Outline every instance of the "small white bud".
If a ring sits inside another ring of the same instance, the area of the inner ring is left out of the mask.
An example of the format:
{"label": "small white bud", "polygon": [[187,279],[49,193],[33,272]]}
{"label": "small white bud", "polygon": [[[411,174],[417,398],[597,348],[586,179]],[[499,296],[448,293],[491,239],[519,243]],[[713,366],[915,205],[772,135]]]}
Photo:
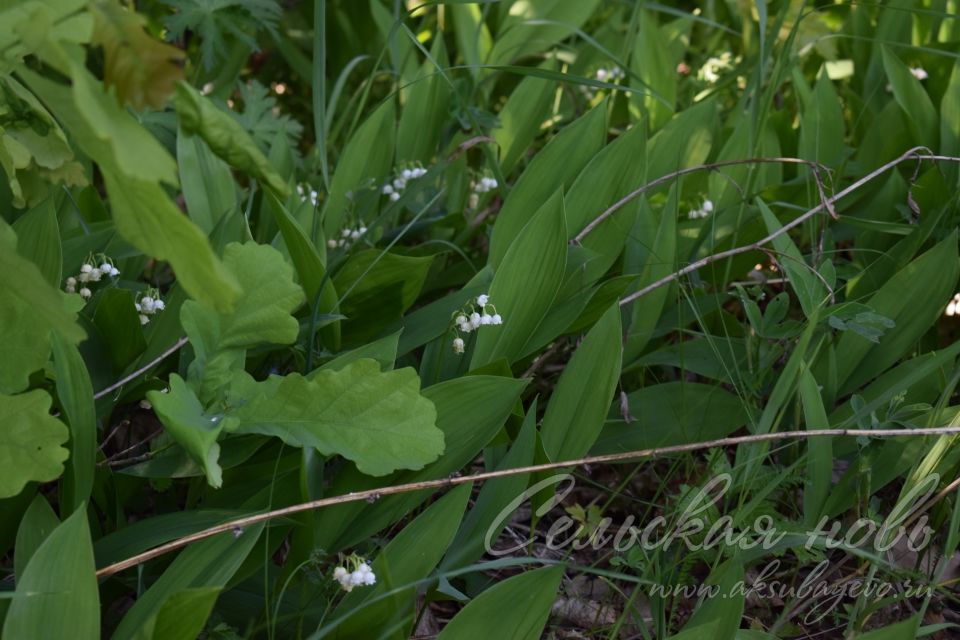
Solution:
{"label": "small white bud", "polygon": [[140,313],[139,317],[141,324],[141,325],[145,325],[149,323],[149,318],[147,315],[141,314]]}
{"label": "small white bud", "polygon": [[409,180],[415,177],[413,173],[414,172],[409,169],[404,169],[401,173],[401,178],[404,180]]}
{"label": "small white bud", "polygon": [[361,226],[358,231],[361,235],[366,234],[367,230],[368,231],[367,227],[363,226]]}
{"label": "small white bud", "polygon": [[90,273],[88,272],[82,272],[78,275],[78,279],[80,283],[85,283],[90,281]]}
{"label": "small white bud", "polygon": [[486,294],[480,294],[476,299],[477,304],[481,306],[485,306],[488,302],[490,297]]}
{"label": "small white bud", "polygon": [[357,230],[355,230],[350,233],[350,238],[353,240],[359,240],[362,234]]}
{"label": "small white bud", "polygon": [[139,313],[142,312],[142,308],[140,303],[135,303],[135,307],[137,312]]}
{"label": "small white bud", "polygon": [[596,80],[603,82],[607,80],[608,76],[608,71],[602,68],[597,70],[596,75]]}
{"label": "small white bud", "polygon": [[714,204],[709,200],[705,200],[702,206],[702,211],[707,213],[711,213],[712,212],[714,208]]}
{"label": "small white bud", "polygon": [[344,238],[349,238],[351,233],[352,232],[348,229],[343,229],[340,235]]}
{"label": "small white bud", "polygon": [[363,574],[363,585],[372,585],[376,583],[376,575],[371,571]]}
{"label": "small white bud", "polygon": [[491,315],[484,313],[481,317],[481,325],[488,325],[492,324],[493,319]]}
{"label": "small white bud", "polygon": [[492,317],[492,324],[497,325],[501,325],[502,323],[502,318],[500,314],[494,314]]}
{"label": "small white bud", "polygon": [[465,344],[463,339],[458,337],[453,340],[453,349],[455,353],[460,354],[464,353]]}
{"label": "small white bud", "polygon": [[143,399],[138,402],[140,408],[146,410],[150,410],[152,409],[152,405],[148,400],[144,399]]}
{"label": "small white bud", "polygon": [[476,193],[471,193],[468,199],[468,208],[472,209],[476,209],[479,204],[479,195]]}
{"label": "small white bud", "polygon": [[395,202],[399,200],[400,198],[400,194],[395,192],[389,195],[389,197],[391,201]]}
{"label": "small white bud", "polygon": [[470,315],[470,323],[475,326],[479,326],[481,321],[481,317],[479,313],[475,312]]}
{"label": "small white bud", "polygon": [[404,189],[406,185],[406,181],[402,178],[395,178],[392,183],[395,190],[400,190]]}
{"label": "small white bud", "polygon": [[79,295],[80,293],[81,297],[85,299],[89,299],[92,295],[92,293],[90,289],[86,287],[84,287],[79,290]]}
{"label": "small white bud", "polygon": [[327,244],[328,248],[333,249],[337,247],[337,241],[334,239],[328,239]]}
{"label": "small white bud", "polygon": [[462,314],[458,315],[455,319],[456,324],[463,324],[468,322],[468,318]]}
{"label": "small white bud", "polygon": [[66,279],[66,285],[70,287],[74,287],[77,283],[77,279],[71,276]]}
{"label": "small white bud", "polygon": [[339,581],[342,581],[348,574],[345,568],[341,566],[337,566],[334,571],[334,578]]}
{"label": "small white bud", "polygon": [[102,275],[101,271],[98,268],[94,268],[90,271],[89,276],[91,281],[96,282],[100,280]]}
{"label": "small white bud", "polygon": [[165,304],[163,300],[157,299],[154,303],[154,310],[157,311],[161,311],[165,309]]}
{"label": "small white bud", "polygon": [[100,265],[99,269],[100,269],[101,273],[106,274],[110,274],[113,268],[109,263],[105,262]]}
{"label": "small white bud", "polygon": [[110,274],[109,272],[110,277],[116,277],[120,275],[120,270],[115,267],[111,267]]}
{"label": "small white bud", "polygon": [[82,273],[89,273],[91,272],[93,268],[91,265],[87,264],[83,264],[80,269],[81,274]]}
{"label": "small white bud", "polygon": [[66,284],[65,291],[68,293],[75,293],[76,289],[75,285]]}
{"label": "small white bud", "polygon": [[394,193],[394,189],[392,185],[388,183],[388,184],[383,185],[383,186],[381,190],[382,194],[386,195],[390,195]]}

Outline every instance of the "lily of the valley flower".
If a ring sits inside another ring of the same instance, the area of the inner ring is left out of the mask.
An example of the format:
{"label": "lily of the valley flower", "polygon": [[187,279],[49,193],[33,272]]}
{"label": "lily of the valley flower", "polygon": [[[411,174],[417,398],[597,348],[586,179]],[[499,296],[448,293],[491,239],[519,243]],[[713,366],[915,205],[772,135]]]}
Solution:
{"label": "lily of the valley flower", "polygon": [[145,295],[141,296],[134,304],[138,313],[141,324],[146,325],[154,314],[165,309],[165,303],[160,297],[160,292],[156,289],[148,289]]}
{"label": "lily of the valley flower", "polygon": [[503,323],[502,316],[496,312],[495,306],[491,304],[488,294],[482,294],[473,299],[453,316],[453,324],[458,335],[454,339],[452,345],[454,352],[458,354],[464,353],[465,343],[459,333],[469,333],[478,329],[482,326],[499,325]]}
{"label": "lily of the valley flower", "polygon": [[699,219],[708,217],[714,211],[714,204],[708,199],[706,199],[699,209],[691,210],[688,214],[688,219]]}
{"label": "lily of the valley flower", "polygon": [[85,299],[89,299],[92,295],[92,291],[89,286],[82,286],[78,289],[78,284],[83,285],[99,282],[105,277],[116,278],[121,273],[106,256],[95,257],[90,256],[81,266],[77,275],[66,278],[64,288],[67,293],[78,293]]}
{"label": "lily of the valley flower", "polygon": [[345,566],[339,566],[335,568],[333,575],[334,580],[338,582],[343,590],[349,592],[355,587],[360,586],[369,586],[376,583],[376,577],[370,566],[361,558],[353,554],[345,559]]}

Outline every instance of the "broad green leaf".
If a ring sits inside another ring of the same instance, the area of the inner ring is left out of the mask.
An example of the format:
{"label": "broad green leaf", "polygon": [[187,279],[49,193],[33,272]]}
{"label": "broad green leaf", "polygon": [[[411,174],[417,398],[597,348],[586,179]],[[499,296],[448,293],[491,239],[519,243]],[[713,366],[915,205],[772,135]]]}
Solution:
{"label": "broad green leaf", "polygon": [[[722,174],[717,172],[711,173],[708,180],[709,191],[716,206],[721,208],[742,201],[741,189],[752,179],[751,187],[755,190],[782,183],[782,166],[777,163],[757,165],[745,164],[726,167]],[[738,160],[745,158],[760,157],[777,157],[781,155],[779,140],[775,130],[770,122],[760,131],[754,131],[754,125],[749,118],[739,118],[716,159],[718,162]]]}
{"label": "broad green leaf", "polygon": [[535,138],[539,135],[541,127],[550,112],[551,100],[558,84],[549,80],[532,76],[524,77],[511,93],[503,107],[498,114],[498,125],[490,132],[500,149],[500,166],[505,175],[511,172]]}
{"label": "broad green leaf", "polygon": [[222,218],[237,208],[236,186],[229,166],[213,153],[209,146],[198,136],[189,134],[181,129],[177,136],[177,156],[180,180],[188,215],[207,235],[211,234]]}
{"label": "broad green leaf", "polygon": [[218,587],[199,587],[186,589],[172,593],[160,607],[154,616],[146,622],[135,637],[139,640],[171,640],[201,637],[205,624],[222,589]]}
{"label": "broad green leaf", "polygon": [[520,356],[526,343],[534,333],[554,301],[564,275],[567,249],[566,244],[567,234],[562,193],[558,191],[543,204],[513,241],[496,271],[489,292],[490,299],[504,319],[502,326],[490,326],[481,328],[478,333],[471,363],[473,369],[503,357],[509,361]]}
{"label": "broad green leaf", "polygon": [[[509,514],[502,513],[508,505],[524,492],[529,482],[530,474],[515,474],[501,478],[489,480],[483,484],[473,506],[468,512],[457,534],[441,564],[441,570],[450,570],[463,567],[481,558],[486,551],[486,544],[494,544],[503,530],[510,522]],[[507,453],[497,466],[497,470],[514,469],[534,464],[536,441],[537,398],[534,398],[518,434]]]}
{"label": "broad green leaf", "polygon": [[[337,371],[357,360],[365,358],[377,361],[381,365],[381,370],[385,371],[393,369],[396,361],[399,341],[402,330],[383,338],[367,343],[354,349],[340,354],[335,358],[325,363],[315,371],[322,370],[332,370]],[[311,379],[316,375],[313,371],[306,375],[307,379]]]}
{"label": "broad green leaf", "polygon": [[339,312],[348,317],[343,322],[343,329],[351,343],[360,343],[380,335],[390,325],[400,319],[403,313],[416,301],[426,280],[433,256],[404,256],[375,249],[371,249],[352,254],[333,278],[334,289],[344,297]]}
{"label": "broad green leaf", "polygon": [[[639,218],[628,240],[627,256],[635,256],[642,252],[647,255],[640,277],[633,286],[638,290],[663,278],[675,271],[678,248],[677,220],[678,216],[678,189],[672,188],[665,204],[660,210],[656,234],[652,239],[644,238],[642,232],[652,226],[645,219],[655,221],[657,216],[645,198],[640,205]],[[624,361],[629,364],[642,354],[653,335],[673,288],[665,285],[629,305],[630,321],[624,351]]]}
{"label": "broad green leaf", "polygon": [[[947,88],[944,92],[940,107],[941,116],[940,121],[940,153],[956,156],[960,155],[960,60],[957,60],[954,65]],[[950,166],[944,168],[953,178],[953,183],[956,184],[960,170],[950,162]]]}
{"label": "broad green leaf", "polygon": [[435,153],[443,130],[438,124],[443,121],[447,114],[451,91],[449,82],[441,75],[445,67],[449,66],[443,38],[436,38],[431,53],[433,60],[440,65],[440,70],[429,60],[422,64],[413,85],[407,87],[407,98],[402,111],[397,132],[396,147],[396,161],[398,166],[408,162],[417,162],[429,164]]}
{"label": "broad green leaf", "polygon": [[0,498],[10,497],[18,494],[29,481],[47,482],[57,478],[63,473],[63,464],[70,452],[61,446],[69,439],[69,432],[65,425],[48,414],[52,400],[47,393],[39,389],[12,396],[0,394],[0,466],[4,471],[0,476]]}
{"label": "broad green leaf", "polygon": [[481,8],[472,4],[463,4],[457,3],[445,8],[450,12],[453,19],[453,28],[459,51],[475,78],[480,72],[479,66],[486,60],[490,52],[493,42],[490,32],[481,15]]}
{"label": "broad green leaf", "polygon": [[14,548],[14,576],[18,581],[23,575],[29,561],[42,544],[61,522],[43,495],[37,494],[24,514],[17,529],[16,542]]}
{"label": "broad green leaf", "polygon": [[208,483],[216,489],[222,485],[222,470],[218,463],[220,452],[220,447],[217,440],[222,430],[229,430],[237,422],[234,417],[206,413],[194,393],[178,375],[171,373],[169,381],[169,392],[149,391],[147,397],[164,426],[165,430],[185,449],[204,470]]}
{"label": "broad green leaf", "polygon": [[425,578],[436,566],[447,549],[461,521],[470,493],[470,484],[455,487],[416,518],[393,538],[373,560],[372,569],[377,577],[377,585],[366,589],[356,589],[346,595],[331,615],[333,622],[316,634],[313,638],[328,637],[338,640],[353,638],[367,640],[372,637],[405,639],[409,637],[413,619],[416,590],[413,586],[393,596],[365,607],[365,603],[400,587]]}
{"label": "broad green leaf", "polygon": [[[240,567],[259,538],[264,526],[260,523],[243,529],[224,533],[198,542],[183,550],[163,573],[138,599],[122,620],[112,636],[113,640],[124,640],[138,638],[138,633],[155,618],[158,625],[165,614],[162,613],[173,595],[188,589],[224,587]],[[166,615],[172,613],[169,609]]]}
{"label": "broad green leaf", "polygon": [[620,375],[622,343],[619,305],[614,304],[601,318],[585,337],[566,366],[557,383],[545,412],[541,429],[544,450],[551,462],[581,457],[587,453],[599,435]]}
{"label": "broad green leaf", "polygon": [[393,99],[388,99],[376,109],[354,133],[344,148],[336,167],[331,183],[329,196],[324,205],[324,228],[327,238],[339,234],[350,210],[351,193],[355,190],[372,186],[378,190],[380,185],[371,182],[386,179],[393,165],[396,134],[396,107]]}
{"label": "broad green leaf", "polygon": [[205,141],[212,151],[230,165],[247,173],[280,198],[286,198],[289,192],[286,181],[279,175],[241,124],[189,85],[182,81],[177,84],[174,102],[182,129],[190,134],[197,135]]}
{"label": "broad green leaf", "polygon": [[89,5],[94,21],[92,44],[102,46],[104,53],[104,81],[107,87],[115,87],[118,100],[140,111],[148,106],[158,109],[163,108],[176,83],[183,75],[182,63],[186,56],[183,51],[175,47],[158,41],[148,35],[143,28],[144,17],[115,2],[99,1]]}
{"label": "broad green leaf", "polygon": [[[297,272],[306,297],[307,304],[312,308],[316,305],[319,313],[332,313],[336,311],[338,301],[336,289],[330,279],[326,277],[326,267],[320,254],[303,229],[276,198],[268,196],[271,210]],[[340,346],[340,322],[337,320],[321,328],[320,332],[330,348],[338,350]]]}
{"label": "broad green leaf", "polygon": [[18,576],[15,596],[7,613],[2,634],[4,638],[74,638],[81,640],[100,638],[100,605],[90,533],[87,521],[86,509],[78,509],[49,535],[32,556],[22,575]]}
{"label": "broad green leaf", "polygon": [[957,235],[955,231],[932,248],[915,259],[894,275],[865,302],[873,311],[894,321],[897,329],[885,333],[876,344],[852,332],[845,332],[837,342],[838,374],[841,394],[849,393],[881,373],[903,356],[934,323],[955,291],[960,265],[958,261]]}
{"label": "broad green leaf", "polygon": [[[797,296],[805,315],[810,318],[815,308],[823,304],[827,301],[829,294],[822,280],[814,274],[813,269],[804,259],[799,250],[787,234],[782,234],[773,240],[774,247],[778,253],[777,259]],[[756,202],[764,220],[767,230],[771,234],[781,229],[782,225],[766,204],[759,197]]]}
{"label": "broad green leaf", "polygon": [[[564,198],[568,237],[574,237],[604,211],[639,186],[646,171],[645,152],[646,130],[641,126],[634,126],[598,152],[582,171],[570,187]],[[565,285],[564,292],[569,294],[571,285],[580,288],[591,284],[597,280],[615,263],[623,248],[640,206],[639,200],[622,207],[593,230],[582,240],[581,245],[594,253],[595,257],[582,268],[582,274]]]}
{"label": "broad green leaf", "polygon": [[630,61],[631,70],[636,73],[643,85],[657,94],[630,94],[630,101],[637,104],[649,119],[647,126],[651,132],[659,129],[673,116],[678,83],[677,60],[670,49],[667,32],[659,25],[653,12],[640,10],[638,18],[638,27]]}
{"label": "broad green leaf", "polygon": [[53,354],[56,376],[56,388],[58,399],[70,428],[70,457],[65,470],[63,497],[60,504],[61,514],[68,515],[88,501],[93,487],[97,444],[97,419],[93,396],[94,392],[86,365],[77,348],[55,331],[53,337]]}
{"label": "broad green leaf", "polygon": [[137,357],[143,353],[147,346],[135,299],[132,291],[118,288],[108,288],[98,295],[92,320],[102,336],[108,337],[105,345],[115,371],[124,371]]}
{"label": "broad green leaf", "polygon": [[0,130],[0,167],[5,173],[12,197],[12,206],[19,207],[39,205],[49,195],[48,183],[62,183],[73,186],[86,186],[86,177],[80,164],[74,161],[74,154],[60,125],[33,94],[11,77],[0,78],[0,113],[4,123]]}
{"label": "broad green leaf", "polygon": [[16,220],[12,226],[17,236],[17,252],[37,265],[45,281],[54,288],[59,288],[61,284],[62,260],[62,248],[58,223],[53,198],[48,199]]}
{"label": "broad green leaf", "polygon": [[576,31],[593,13],[599,3],[598,0],[581,0],[577,2],[568,2],[564,0],[539,0],[535,2],[519,2],[511,4],[508,16],[504,21],[487,59],[488,64],[505,64],[518,59],[547,49]]}
{"label": "broad green leaf", "polygon": [[[486,447],[502,427],[525,386],[525,381],[485,375],[472,375],[453,379],[428,387],[422,393],[437,409],[436,425],[443,435],[445,449],[440,457],[420,470],[398,472],[386,478],[372,478],[355,469],[345,469],[337,475],[327,492],[335,495],[355,491],[443,478],[462,469]],[[403,518],[431,495],[431,491],[420,491],[397,496],[386,496],[373,504],[355,503],[333,506],[317,515],[317,544],[329,550],[346,548]]]}
{"label": "broad green leaf", "polygon": [[628,394],[629,423],[619,415],[619,403],[615,403],[610,420],[606,424],[591,452],[596,455],[698,442],[724,437],[744,425],[748,417],[741,399],[718,386],[677,382],[645,386]]}
{"label": "broad green leaf", "polygon": [[169,198],[159,184],[130,178],[102,167],[112,210],[117,229],[125,239],[145,253],[159,259],[168,260],[176,273],[178,281],[191,296],[225,310],[231,307],[238,294],[236,283],[215,255],[204,233],[184,215]]}
{"label": "broad green leaf", "polygon": [[678,113],[658,132],[651,138],[647,146],[647,181],[652,180],[681,169],[702,164],[710,154],[714,138],[714,130],[717,126],[717,107],[715,99],[706,99]]}
{"label": "broad green leaf", "polygon": [[75,311],[70,311],[66,296],[48,284],[36,264],[22,257],[16,250],[17,240],[10,227],[0,219],[0,271],[5,275],[0,281],[0,333],[4,338],[0,343],[0,393],[13,393],[26,389],[30,374],[46,364],[50,352],[49,331],[54,330],[61,332],[73,344],[85,338],[85,332],[75,321]]}
{"label": "broad green leaf", "polygon": [[495,638],[506,640],[536,640],[541,637],[564,574],[563,565],[557,565],[523,573],[507,579],[486,590],[466,605],[444,628],[437,638],[441,640],[465,640]]}
{"label": "broad green leaf", "polygon": [[361,358],[338,371],[322,370],[309,380],[296,373],[286,376],[267,393],[257,396],[231,415],[240,421],[235,425],[226,425],[226,429],[240,433],[256,433],[280,437],[290,446],[315,447],[327,455],[339,454],[355,462],[362,472],[372,475],[383,475],[400,468],[418,469],[437,458],[444,448],[443,433],[435,427],[436,411],[433,404],[420,394],[418,377],[411,367],[382,373],[376,361]]}
{"label": "broad green leaf", "polygon": [[523,173],[511,190],[497,216],[490,243],[489,264],[498,269],[507,252],[523,229],[545,202],[560,191],[571,185],[580,172],[604,145],[606,133],[605,103],[596,107],[561,131],[530,161]]}
{"label": "broad green leaf", "polygon": [[917,637],[917,633],[921,619],[919,616],[915,616],[898,623],[880,628],[854,636],[854,640],[912,640]]}
{"label": "broad green leaf", "polygon": [[[799,157],[824,164],[828,167],[837,167],[843,159],[845,128],[841,103],[831,80],[825,71],[820,73],[813,90],[800,92],[803,110],[801,118],[798,151]],[[795,82],[802,81],[802,78],[795,78]]]}
{"label": "broad green leaf", "polygon": [[744,609],[745,595],[743,590],[737,589],[745,580],[744,568],[735,557],[712,570],[704,584],[718,586],[720,595],[716,597],[705,597],[684,626],[684,630],[704,629],[705,626],[709,631],[704,631],[704,637],[715,639],[732,639],[739,628]]}
{"label": "broad green leaf", "polygon": [[[833,469],[833,451],[830,437],[810,438],[807,442],[807,470],[803,495],[804,521],[808,526],[815,526],[823,512],[831,488]],[[804,414],[804,421],[807,430],[825,429],[831,427],[826,412],[817,382],[809,369],[804,369],[800,375],[798,390]]]}
{"label": "broad green leaf", "polygon": [[914,77],[907,66],[885,45],[881,44],[883,67],[886,73],[895,98],[904,113],[908,115],[907,124],[913,139],[913,144],[934,147],[938,137],[938,116],[933,103],[918,79]]}
{"label": "broad green leaf", "polygon": [[220,312],[198,301],[185,301],[181,308],[181,322],[194,348],[195,358],[189,369],[189,378],[203,404],[208,403],[223,386],[229,382],[233,369],[243,365],[244,349],[264,344],[290,344],[296,340],[300,326],[291,313],[304,302],[303,290],[293,282],[293,270],[275,248],[252,243],[231,243],[225,248],[223,265],[231,279],[239,283],[243,292],[230,312]]}

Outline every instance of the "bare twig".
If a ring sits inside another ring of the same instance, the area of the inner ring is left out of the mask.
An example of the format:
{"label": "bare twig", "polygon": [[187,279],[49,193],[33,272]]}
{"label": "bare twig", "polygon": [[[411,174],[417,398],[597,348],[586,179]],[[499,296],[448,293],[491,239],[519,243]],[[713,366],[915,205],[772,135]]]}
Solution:
{"label": "bare twig", "polygon": [[94,400],[98,399],[107,395],[143,374],[159,364],[165,359],[176,352],[188,342],[188,337],[182,337],[175,343],[161,354],[145,365],[106,388],[94,394]]}
{"label": "bare twig", "polygon": [[447,478],[384,487],[311,501],[232,520],[177,539],[98,570],[97,577],[104,578],[193,543],[222,533],[235,531],[252,525],[295,514],[340,504],[380,498],[384,496],[431,489],[440,489],[462,484],[485,481],[510,476],[556,470],[589,464],[625,462],[671,454],[757,442],[843,436],[852,437],[909,437],[960,434],[960,425],[942,428],[892,429],[818,429],[778,432],[731,437],[700,442],[582,458]]}
{"label": "bare twig", "polygon": [[[644,296],[657,289],[710,264],[740,254],[758,250],[765,245],[803,223],[821,211],[829,210],[829,206],[896,166],[908,160],[932,160],[960,162],[960,157],[932,155],[919,155],[917,150],[925,150],[925,147],[916,147],[878,168],[820,204],[808,210],[795,219],[783,225],[780,229],[753,243],[724,251],[704,257],[669,275],[664,277],[621,299],[619,305],[624,306]],[[601,219],[597,217],[584,231]]]}

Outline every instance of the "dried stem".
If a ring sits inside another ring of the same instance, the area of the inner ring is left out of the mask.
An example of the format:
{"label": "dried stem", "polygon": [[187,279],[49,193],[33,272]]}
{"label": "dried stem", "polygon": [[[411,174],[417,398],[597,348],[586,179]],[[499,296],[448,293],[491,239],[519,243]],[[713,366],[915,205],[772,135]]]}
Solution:
{"label": "dried stem", "polygon": [[431,489],[440,489],[467,483],[480,482],[504,477],[562,469],[589,464],[625,462],[665,455],[758,442],[843,436],[852,437],[909,437],[960,434],[960,426],[938,428],[896,429],[820,429],[778,432],[731,437],[700,442],[582,458],[455,477],[390,486],[311,501],[232,520],[177,539],[98,570],[97,577],[104,578],[209,537],[290,515],[345,503],[376,500],[384,496]]}
{"label": "dried stem", "polygon": [[[619,302],[620,306],[624,306],[686,275],[715,262],[744,253],[759,250],[765,245],[803,223],[818,213],[825,210],[830,211],[833,204],[894,167],[908,160],[934,160],[960,162],[960,157],[918,154],[918,150],[926,150],[926,147],[915,147],[897,158],[885,164],[852,184],[838,193],[805,212],[776,231],[753,243],[724,251],[704,257],[669,275],[662,278],[623,298]],[[602,215],[589,224],[578,237],[591,228],[605,215]],[[690,169],[702,170],[701,166]]]}

